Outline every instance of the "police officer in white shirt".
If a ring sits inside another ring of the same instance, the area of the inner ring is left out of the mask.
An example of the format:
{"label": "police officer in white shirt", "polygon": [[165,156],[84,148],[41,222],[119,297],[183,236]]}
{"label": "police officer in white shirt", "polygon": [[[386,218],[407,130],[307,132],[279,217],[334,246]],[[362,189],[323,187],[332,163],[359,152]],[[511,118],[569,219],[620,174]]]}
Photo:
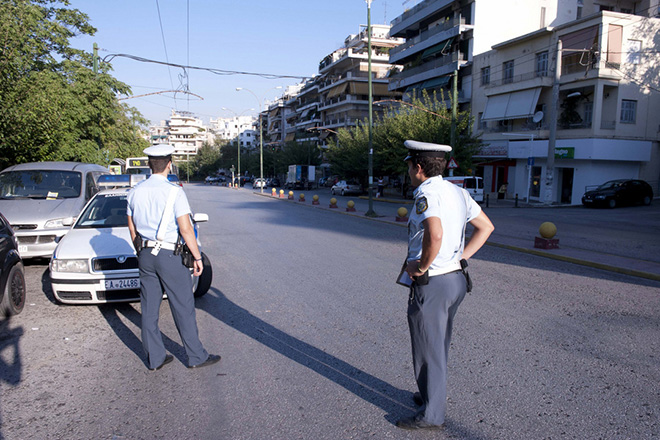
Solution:
{"label": "police officer in white shirt", "polygon": [[195,258],[194,275],[199,276],[204,268],[190,217],[191,212],[184,190],[168,180],[174,148],[167,144],[159,144],[145,149],[152,172],[151,176],[134,187],[128,194],[128,224],[133,242],[138,248],[138,260],[141,289],[142,342],[148,357],[147,365],[150,370],[158,370],[173,360],[173,356],[166,353],[158,323],[163,290],[167,293],[172,314],[188,357],[188,368],[195,368],[213,364],[221,360],[219,355],[209,355],[199,339],[190,271],[183,263],[180,255],[173,255],[179,232]]}
{"label": "police officer in white shirt", "polygon": [[[415,206],[410,215],[408,224],[409,236],[406,272],[414,281],[411,288],[408,310],[408,319],[411,336],[414,370],[419,392],[413,396],[420,409],[415,416],[399,420],[396,426],[406,429],[441,429],[445,421],[446,399],[446,370],[453,320],[457,310],[467,291],[466,275],[461,270],[461,259],[468,260],[484,244],[494,228],[487,216],[465,190],[441,178],[446,166],[445,152],[452,151],[450,146],[408,140],[404,143],[410,152],[405,159],[413,186],[418,187],[414,193]],[[464,244],[466,223],[470,223],[475,229],[467,245]]]}

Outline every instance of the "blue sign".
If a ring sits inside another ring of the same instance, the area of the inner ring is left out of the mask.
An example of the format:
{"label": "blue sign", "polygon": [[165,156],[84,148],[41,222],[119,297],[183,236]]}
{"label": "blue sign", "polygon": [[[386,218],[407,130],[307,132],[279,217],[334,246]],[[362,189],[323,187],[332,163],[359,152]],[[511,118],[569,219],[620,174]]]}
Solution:
{"label": "blue sign", "polygon": [[526,163],[530,166],[533,166],[534,164],[534,157],[528,157],[528,163]]}

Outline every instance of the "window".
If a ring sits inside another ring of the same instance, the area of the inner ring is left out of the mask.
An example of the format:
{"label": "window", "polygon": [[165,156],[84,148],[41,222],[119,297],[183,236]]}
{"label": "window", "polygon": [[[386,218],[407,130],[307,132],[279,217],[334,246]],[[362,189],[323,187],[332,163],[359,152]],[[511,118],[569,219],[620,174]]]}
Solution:
{"label": "window", "polygon": [[513,82],[514,70],[514,62],[515,61],[511,60],[504,63],[503,64],[503,82],[504,84],[508,84]]}
{"label": "window", "polygon": [[486,130],[488,126],[488,122],[482,120],[483,116],[483,112],[480,112],[478,115],[478,123],[479,129],[484,130]]}
{"label": "window", "polygon": [[536,77],[544,76],[548,76],[548,52],[544,51],[536,54]]}
{"label": "window", "polygon": [[641,60],[641,41],[637,40],[628,40],[627,62],[630,64],[640,64]]}
{"label": "window", "polygon": [[488,66],[481,69],[481,85],[486,85],[490,83],[490,66]]}
{"label": "window", "polygon": [[620,120],[621,123],[625,123],[634,124],[636,120],[636,107],[637,101],[633,100],[622,100]]}
{"label": "window", "polygon": [[582,17],[582,13],[584,2],[583,0],[577,0],[577,10],[576,19],[580,19]]}
{"label": "window", "polygon": [[621,8],[621,12],[627,14],[632,14],[633,12],[633,10],[628,8]]}
{"label": "window", "polygon": [[584,107],[584,123],[586,127],[590,127],[592,123],[593,115],[593,102],[585,102]]}
{"label": "window", "polygon": [[614,11],[614,7],[612,6],[610,6],[600,5],[599,8],[600,11]]}

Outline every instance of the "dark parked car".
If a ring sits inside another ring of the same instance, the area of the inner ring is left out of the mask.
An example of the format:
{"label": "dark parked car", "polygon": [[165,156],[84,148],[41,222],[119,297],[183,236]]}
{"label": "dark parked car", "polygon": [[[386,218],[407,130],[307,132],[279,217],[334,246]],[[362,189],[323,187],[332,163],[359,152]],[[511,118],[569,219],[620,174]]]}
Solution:
{"label": "dark parked car", "polygon": [[605,206],[611,208],[623,205],[631,205],[638,204],[649,205],[653,197],[653,191],[650,185],[646,182],[641,180],[627,179],[620,179],[606,182],[595,189],[587,191],[582,198],[582,204],[586,206]]}
{"label": "dark parked car", "polygon": [[23,310],[26,299],[26,287],[23,264],[20,256],[18,252],[18,244],[12,229],[4,216],[0,214],[0,317],[18,314]]}

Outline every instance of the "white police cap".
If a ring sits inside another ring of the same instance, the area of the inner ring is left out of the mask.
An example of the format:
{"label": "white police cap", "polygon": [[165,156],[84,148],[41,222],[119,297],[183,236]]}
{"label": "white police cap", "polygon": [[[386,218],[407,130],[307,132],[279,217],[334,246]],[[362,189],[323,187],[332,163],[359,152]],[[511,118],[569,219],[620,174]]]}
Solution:
{"label": "white police cap", "polygon": [[151,157],[164,157],[172,155],[174,152],[174,147],[168,144],[157,144],[147,148],[143,150],[144,154]]}
{"label": "white police cap", "polygon": [[404,142],[405,147],[409,149],[408,154],[404,161],[408,161],[415,157],[419,157],[423,156],[428,157],[444,157],[446,152],[451,152],[452,150],[451,146],[446,145],[415,141],[411,140],[408,140]]}

